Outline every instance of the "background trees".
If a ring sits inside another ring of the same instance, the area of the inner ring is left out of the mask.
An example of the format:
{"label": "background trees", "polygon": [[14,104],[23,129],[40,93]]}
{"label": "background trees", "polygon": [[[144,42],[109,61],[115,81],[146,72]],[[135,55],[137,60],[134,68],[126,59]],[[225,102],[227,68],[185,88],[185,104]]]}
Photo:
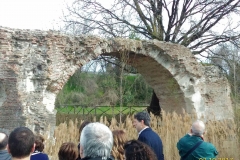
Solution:
{"label": "background trees", "polygon": [[[92,61],[75,73],[68,81],[58,95],[55,103],[56,107],[68,105],[70,106],[75,104],[83,107],[87,106],[91,107],[98,106],[143,106],[149,103],[152,91],[151,87],[144,81],[143,77],[139,74],[132,74],[123,72],[121,76],[122,81],[121,85],[118,71],[120,69],[112,64],[102,61],[102,63],[108,63],[103,65],[110,68],[101,68],[101,62]],[[121,87],[121,93],[119,91]],[[113,65],[111,68],[110,65]],[[117,68],[115,71],[115,67]]]}
{"label": "background trees", "polygon": [[74,26],[82,28],[85,31],[81,33],[91,33],[100,34],[106,37],[128,37],[133,32],[142,38],[153,39],[157,39],[161,41],[167,41],[183,45],[191,49],[194,54],[199,54],[205,51],[217,44],[225,42],[232,42],[236,40],[240,37],[239,30],[239,20],[238,22],[240,2],[239,0],[131,0],[118,0],[103,3],[99,0],[75,0],[72,5],[67,7],[68,13],[65,20],[67,27]]}
{"label": "background trees", "polygon": [[[232,99],[234,103],[232,104],[234,105],[235,117],[237,125],[240,126],[240,56],[239,47],[238,45],[226,44],[228,43],[220,45],[213,51],[213,53],[210,59],[210,63],[211,63],[218,66],[222,69],[223,73],[225,73],[231,85],[232,92],[231,93]],[[239,135],[240,137],[240,132]]]}

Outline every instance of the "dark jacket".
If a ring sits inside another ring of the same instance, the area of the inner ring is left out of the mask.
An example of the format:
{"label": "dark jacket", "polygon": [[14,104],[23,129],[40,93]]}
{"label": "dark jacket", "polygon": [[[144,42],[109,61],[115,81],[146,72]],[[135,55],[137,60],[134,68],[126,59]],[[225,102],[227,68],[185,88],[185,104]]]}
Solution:
{"label": "dark jacket", "polygon": [[147,128],[143,130],[140,134],[138,138],[139,141],[140,139],[140,141],[145,143],[151,147],[156,155],[158,159],[159,160],[164,160],[163,149],[162,141],[161,140],[157,133],[155,133],[151,128]]}
{"label": "dark jacket", "polygon": [[[207,142],[203,142],[190,154],[189,155],[185,160],[191,160],[208,159],[214,159],[218,153],[218,152],[214,146],[213,144]],[[182,158],[197,142],[202,141],[201,137],[196,136],[187,134],[185,136],[181,138],[177,144],[177,147],[179,151],[179,154]]]}
{"label": "dark jacket", "polygon": [[44,153],[36,151],[35,152],[34,151],[30,157],[30,160],[49,160],[48,155]]}
{"label": "dark jacket", "polygon": [[7,150],[0,150],[0,160],[11,160],[12,158],[10,154],[9,154]]}

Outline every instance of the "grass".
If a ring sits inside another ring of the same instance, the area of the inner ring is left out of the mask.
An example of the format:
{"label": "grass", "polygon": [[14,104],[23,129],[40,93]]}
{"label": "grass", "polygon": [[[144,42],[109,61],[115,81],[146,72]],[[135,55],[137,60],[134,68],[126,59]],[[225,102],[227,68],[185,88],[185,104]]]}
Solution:
{"label": "grass", "polygon": [[[151,116],[151,128],[158,133],[161,138],[163,143],[165,159],[172,160],[180,159],[176,145],[179,139],[185,135],[190,129],[190,127],[193,121],[196,120],[196,116],[185,113],[181,115],[174,113],[168,113],[162,112],[162,121],[157,117]],[[204,138],[206,142],[210,142],[215,145],[219,153],[218,158],[239,159],[239,147],[240,149],[237,133],[237,127],[234,121],[230,120],[215,121],[211,120],[206,122],[206,126],[207,132]],[[62,123],[56,126],[53,139],[47,139],[45,146],[45,151],[49,156],[51,160],[57,160],[57,154],[60,147],[62,143],[71,141],[77,144],[79,138],[78,127],[85,119],[78,118],[80,119],[71,120],[67,122]],[[105,116],[100,118],[98,121],[107,125],[112,130],[118,129],[122,129],[126,131],[128,139],[137,139],[137,134],[136,130],[132,125],[132,115],[127,115],[125,120],[122,124],[115,118],[113,118],[109,121]],[[48,137],[49,131],[46,131],[44,137]],[[96,118],[92,120],[96,122]]]}

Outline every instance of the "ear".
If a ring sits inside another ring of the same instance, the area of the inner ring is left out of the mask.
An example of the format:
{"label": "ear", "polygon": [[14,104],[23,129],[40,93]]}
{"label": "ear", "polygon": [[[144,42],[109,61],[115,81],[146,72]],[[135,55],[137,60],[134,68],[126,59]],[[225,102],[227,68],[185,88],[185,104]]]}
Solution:
{"label": "ear", "polygon": [[193,132],[191,128],[190,133],[191,135]]}
{"label": "ear", "polygon": [[32,154],[35,150],[35,148],[36,144],[34,142],[33,148],[32,146],[31,152]]}
{"label": "ear", "polygon": [[9,154],[11,154],[8,143],[7,145],[7,150]]}
{"label": "ear", "polygon": [[199,137],[203,138],[201,139],[204,140],[204,136],[205,132]]}
{"label": "ear", "polygon": [[83,152],[83,148],[80,144],[80,148],[79,152],[81,159],[84,158]]}

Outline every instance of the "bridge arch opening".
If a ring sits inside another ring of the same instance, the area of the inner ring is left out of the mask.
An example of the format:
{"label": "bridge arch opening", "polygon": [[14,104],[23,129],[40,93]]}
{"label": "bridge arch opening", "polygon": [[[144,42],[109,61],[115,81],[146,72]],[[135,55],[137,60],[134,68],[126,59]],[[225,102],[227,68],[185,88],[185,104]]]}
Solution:
{"label": "bridge arch opening", "polygon": [[101,106],[129,106],[133,107],[142,106],[141,108],[147,107],[150,103],[151,93],[152,95],[152,89],[145,81],[142,75],[138,73],[136,69],[131,66],[127,65],[127,64],[123,66],[119,59],[115,57],[105,56],[99,56],[99,57],[90,61],[84,65],[73,74],[66,83],[61,91],[57,95],[55,103],[56,108],[67,106],[69,106],[65,104],[72,104],[80,106],[88,107]]}
{"label": "bridge arch opening", "polygon": [[[147,85],[151,87],[150,94],[149,92],[145,101],[145,105],[149,107],[152,95],[152,91],[154,90],[160,102],[158,102],[163,109],[168,112],[173,112],[182,113],[184,108],[186,111],[186,104],[183,93],[181,90],[179,85],[170,72],[155,60],[152,58],[147,56],[141,55],[126,51],[124,59],[121,53],[105,53],[99,56],[98,61],[92,60],[84,65],[82,68],[82,71],[86,70],[86,66],[90,67],[90,74],[98,75],[95,73],[98,72],[104,76],[110,76],[107,80],[113,78],[115,81],[109,81],[109,88],[113,87],[112,82],[119,86],[116,82],[116,75],[104,74],[105,73],[116,67],[116,65],[119,65],[117,71],[114,72],[120,72],[122,63],[126,66],[131,67],[138,76],[141,75],[140,78],[144,77],[143,78]],[[101,101],[101,99],[105,99],[103,97],[99,97],[100,101],[95,101],[95,106],[96,105],[119,105],[119,96],[120,98],[119,92],[113,89],[105,90],[107,93],[103,93],[106,99]],[[82,74],[80,70],[76,71],[73,76],[72,80],[77,78],[78,77],[82,84],[88,85],[89,89],[90,87],[90,92],[97,89],[98,85],[92,80],[94,79],[87,80],[87,84],[80,76],[80,74],[84,75],[83,71]],[[68,95],[71,97],[67,100],[71,99],[76,102],[80,103],[87,100],[84,100],[84,96],[82,90],[87,90],[83,88],[77,88],[78,92]],[[65,102],[60,102],[58,97],[57,98],[55,104],[60,105],[59,103],[67,103]],[[129,105],[124,99],[123,101],[123,105]],[[127,96],[123,90],[123,99]],[[69,86],[71,82],[69,81],[65,84]],[[120,78],[120,73],[118,73],[117,78],[121,79]],[[58,96],[59,96],[63,94],[61,90]],[[130,104],[131,105],[141,105],[140,103],[136,104]],[[91,106],[94,104],[87,104]],[[106,64],[100,64],[104,62]],[[113,64],[117,62],[119,64]],[[95,68],[91,67],[95,65]],[[127,73],[125,70],[123,73]],[[94,103],[94,100],[90,101]],[[93,62],[97,62],[94,64]],[[110,102],[106,101],[110,100]],[[108,60],[105,59],[108,58]]]}

